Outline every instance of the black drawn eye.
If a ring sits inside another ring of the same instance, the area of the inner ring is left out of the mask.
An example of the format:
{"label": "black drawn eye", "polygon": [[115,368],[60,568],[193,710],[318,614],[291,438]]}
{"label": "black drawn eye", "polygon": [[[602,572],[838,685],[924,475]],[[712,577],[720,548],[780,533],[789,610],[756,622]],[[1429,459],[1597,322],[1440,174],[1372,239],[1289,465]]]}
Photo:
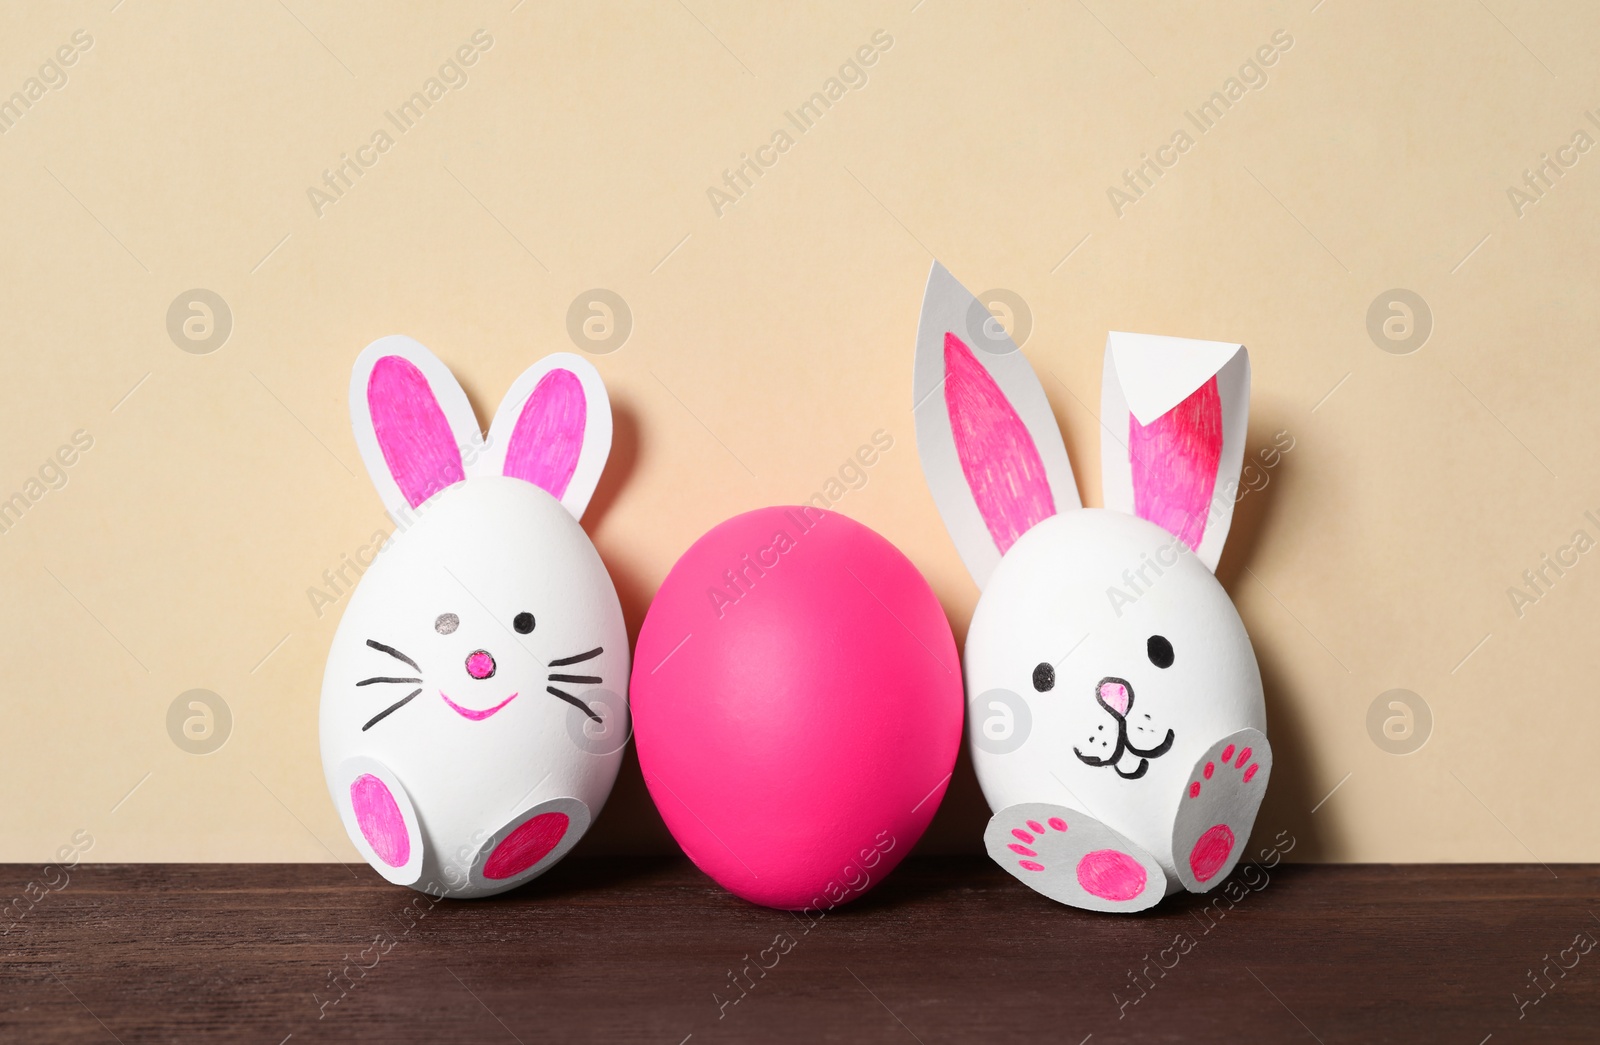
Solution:
{"label": "black drawn eye", "polygon": [[1035,690],[1042,693],[1050,690],[1054,687],[1056,679],[1053,665],[1047,662],[1040,662],[1033,671],[1032,680]]}
{"label": "black drawn eye", "polygon": [[1169,667],[1173,664],[1175,657],[1174,649],[1168,639],[1160,635],[1152,635],[1147,642],[1147,654],[1149,659],[1156,667],[1164,669]]}
{"label": "black drawn eye", "polygon": [[514,618],[513,624],[514,629],[520,634],[527,634],[533,632],[535,625],[535,617],[530,613],[525,611],[517,614]]}
{"label": "black drawn eye", "polygon": [[437,617],[434,625],[435,629],[439,634],[446,635],[453,633],[458,629],[460,621],[458,615],[446,612]]}

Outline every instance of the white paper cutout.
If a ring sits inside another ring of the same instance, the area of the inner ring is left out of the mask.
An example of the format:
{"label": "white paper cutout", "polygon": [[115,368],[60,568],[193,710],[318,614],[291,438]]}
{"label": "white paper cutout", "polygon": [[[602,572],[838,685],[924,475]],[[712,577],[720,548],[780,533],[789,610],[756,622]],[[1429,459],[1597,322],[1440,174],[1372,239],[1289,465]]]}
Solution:
{"label": "white paper cutout", "polygon": [[1001,556],[963,475],[943,394],[945,335],[952,332],[962,340],[1004,393],[1031,436],[1043,464],[1057,512],[1081,507],[1072,469],[1053,412],[1032,367],[1008,335],[990,321],[987,309],[936,260],[930,269],[917,336],[913,383],[917,446],[923,471],[940,513],[967,568],[981,590]]}
{"label": "white paper cutout", "polygon": [[1205,529],[1196,554],[1214,572],[1230,529],[1247,436],[1250,371],[1248,353],[1242,345],[1162,336],[1111,332],[1107,337],[1102,384],[1101,417],[1102,490],[1104,507],[1132,514],[1134,510],[1133,476],[1127,441],[1130,413],[1143,425],[1151,425],[1215,375],[1217,379],[1223,426],[1222,450]]}
{"label": "white paper cutout", "polygon": [[[1189,788],[1181,801],[1174,824],[1172,849],[1175,854],[1190,853],[1190,858],[1175,862],[1179,880],[1192,892],[1208,892],[1227,879],[1242,855],[1272,771],[1272,753],[1262,732],[1247,728],[1216,741],[1191,770]],[[1234,843],[1223,853],[1222,843]]]}
{"label": "white paper cutout", "polygon": [[[1084,909],[1110,913],[1129,913],[1151,907],[1164,896],[1165,875],[1158,862],[1146,851],[1104,824],[1067,807],[1035,802],[1005,808],[994,814],[983,836],[987,853],[1002,868],[1029,887],[1054,900]],[[1102,891],[1098,894],[1089,891],[1085,878]]]}
{"label": "white paper cutout", "polygon": [[560,501],[577,520],[581,518],[598,482],[611,448],[613,425],[608,393],[598,372],[589,361],[573,353],[556,353],[545,357],[518,377],[502,400],[491,424],[484,451],[467,471],[469,475],[502,475],[509,442],[524,403],[542,378],[552,370],[565,369],[577,376],[582,385],[587,405],[585,430],[578,464]]}
{"label": "white paper cutout", "polygon": [[483,435],[469,401],[449,368],[422,344],[405,335],[389,335],[373,341],[361,352],[352,368],[349,399],[354,434],[362,459],[383,503],[391,518],[397,521],[410,517],[414,511],[390,471],[376,436],[368,399],[368,384],[373,367],[385,356],[397,356],[411,362],[426,378],[453,434],[458,451],[464,459],[474,459],[482,453]]}

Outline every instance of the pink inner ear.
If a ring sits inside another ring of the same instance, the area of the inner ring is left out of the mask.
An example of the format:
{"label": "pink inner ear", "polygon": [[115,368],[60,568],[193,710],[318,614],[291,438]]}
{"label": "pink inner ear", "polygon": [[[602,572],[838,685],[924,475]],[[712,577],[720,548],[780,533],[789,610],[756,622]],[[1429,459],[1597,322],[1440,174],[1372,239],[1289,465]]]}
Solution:
{"label": "pink inner ear", "polygon": [[1223,443],[1221,408],[1216,377],[1211,378],[1187,398],[1147,427],[1129,415],[1129,443],[1136,514],[1180,537],[1193,550],[1199,547],[1205,531]]}
{"label": "pink inner ear", "polygon": [[569,370],[555,368],[542,377],[523,406],[508,444],[503,473],[535,484],[559,499],[563,496],[578,464],[585,429],[587,405],[580,378]]}
{"label": "pink inner ear", "polygon": [[1041,458],[1029,431],[992,377],[955,333],[946,332],[944,345],[945,395],[955,446],[966,481],[994,542],[1002,555],[1032,526],[1057,513]]}
{"label": "pink inner ear", "polygon": [[409,504],[415,508],[439,490],[464,478],[463,464],[450,427],[424,375],[413,363],[397,355],[380,358],[368,377],[367,400],[374,430],[389,471]]}

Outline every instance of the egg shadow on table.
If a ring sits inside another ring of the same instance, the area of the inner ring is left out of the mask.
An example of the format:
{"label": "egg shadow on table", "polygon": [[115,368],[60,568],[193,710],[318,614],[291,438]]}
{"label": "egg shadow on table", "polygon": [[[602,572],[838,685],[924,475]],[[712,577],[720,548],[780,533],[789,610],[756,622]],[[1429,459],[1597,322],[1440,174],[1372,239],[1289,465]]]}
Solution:
{"label": "egg shadow on table", "polygon": [[914,849],[915,854],[924,856],[981,855],[985,853],[982,838],[991,813],[978,783],[972,763],[964,727],[955,765],[945,794],[928,827]]}
{"label": "egg shadow on table", "polygon": [[[635,885],[675,869],[683,862],[683,858],[666,855],[639,855],[615,858],[583,857],[570,855],[540,877],[502,895],[507,898],[536,903],[570,900],[583,897],[594,897]],[[583,848],[581,843],[573,852],[577,853]]]}

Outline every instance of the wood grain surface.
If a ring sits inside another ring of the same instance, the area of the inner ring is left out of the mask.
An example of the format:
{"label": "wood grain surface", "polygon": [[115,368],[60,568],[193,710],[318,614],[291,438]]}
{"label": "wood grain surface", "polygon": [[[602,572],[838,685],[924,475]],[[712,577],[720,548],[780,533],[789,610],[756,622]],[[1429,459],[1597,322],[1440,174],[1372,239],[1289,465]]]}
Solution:
{"label": "wood grain surface", "polygon": [[[1248,866],[1225,886],[1237,902],[1181,895],[1140,916],[1091,915],[1046,902],[980,858],[915,858],[855,903],[808,917],[754,907],[728,894],[681,859],[572,859],[532,885],[491,901],[436,902],[385,883],[363,865],[83,865],[42,895],[2,939],[0,1039],[9,1042],[419,1042],[836,1042],[933,1043],[965,1041],[1112,1042],[1592,1042],[1600,1040],[1600,948],[1581,954],[1600,938],[1600,867],[1589,865]],[[0,873],[20,893],[39,869],[9,864]]]}

